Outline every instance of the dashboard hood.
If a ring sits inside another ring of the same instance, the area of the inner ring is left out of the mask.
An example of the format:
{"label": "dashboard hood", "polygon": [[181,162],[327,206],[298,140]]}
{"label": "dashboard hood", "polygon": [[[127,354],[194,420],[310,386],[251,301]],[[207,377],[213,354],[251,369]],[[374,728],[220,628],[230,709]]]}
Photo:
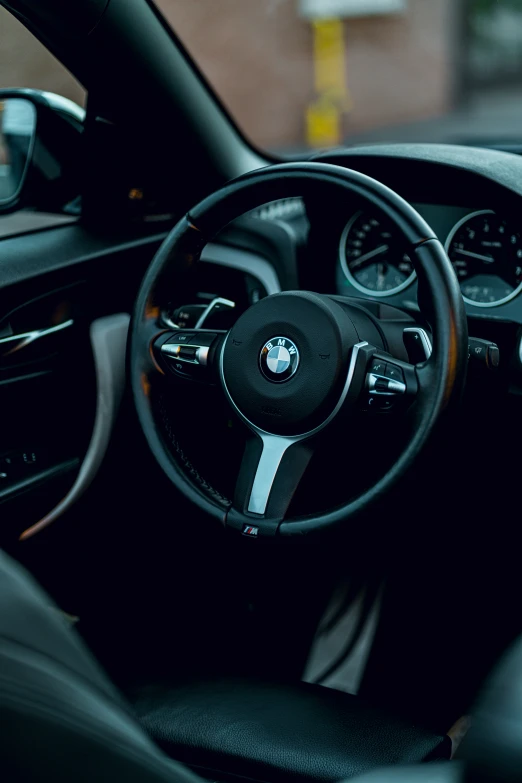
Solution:
{"label": "dashboard hood", "polygon": [[314,157],[315,161],[327,160],[330,164],[338,162],[346,166],[348,162],[346,158],[394,158],[421,162],[465,170],[485,178],[512,191],[518,195],[522,195],[522,157],[511,153],[492,149],[443,144],[421,143],[388,144],[367,145],[328,151]]}

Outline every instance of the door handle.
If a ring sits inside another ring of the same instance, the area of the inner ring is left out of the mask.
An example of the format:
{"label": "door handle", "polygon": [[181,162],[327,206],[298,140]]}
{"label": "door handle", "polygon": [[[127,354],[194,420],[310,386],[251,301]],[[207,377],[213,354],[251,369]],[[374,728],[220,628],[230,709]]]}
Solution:
{"label": "door handle", "polygon": [[55,326],[14,335],[0,339],[0,356],[4,357],[15,353],[36,341],[63,330],[72,327],[74,323],[74,319],[70,319],[60,324]]}

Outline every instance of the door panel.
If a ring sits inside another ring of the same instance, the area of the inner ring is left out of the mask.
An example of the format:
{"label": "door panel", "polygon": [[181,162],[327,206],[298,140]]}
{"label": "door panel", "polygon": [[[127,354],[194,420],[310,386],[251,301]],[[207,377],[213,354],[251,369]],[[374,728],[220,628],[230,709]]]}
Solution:
{"label": "door panel", "polygon": [[[118,314],[128,320],[142,278],[165,233],[139,231],[125,236],[105,236],[91,232],[80,225],[69,225],[0,241],[2,272],[0,280],[0,509],[0,547],[10,547],[24,531],[50,513],[74,488],[74,502],[79,499],[104,465],[103,456],[110,434],[106,419],[96,425],[104,445],[100,452],[100,439],[93,438],[97,406],[97,388],[107,373],[97,375],[92,346],[92,326]],[[273,252],[279,241],[267,242],[267,225],[260,222],[260,235],[253,225],[235,235],[229,231],[224,241],[211,243],[204,249],[194,282],[193,302],[185,303],[206,305],[212,296],[224,296],[235,301],[238,314],[261,297],[281,289],[276,268],[280,259]],[[111,368],[125,359],[123,342],[119,358],[110,361]],[[121,388],[110,387],[119,400]],[[140,463],[143,459],[143,451],[135,455]],[[92,441],[99,443],[93,455]],[[121,430],[127,437],[128,425]],[[80,479],[81,491],[74,484]]]}

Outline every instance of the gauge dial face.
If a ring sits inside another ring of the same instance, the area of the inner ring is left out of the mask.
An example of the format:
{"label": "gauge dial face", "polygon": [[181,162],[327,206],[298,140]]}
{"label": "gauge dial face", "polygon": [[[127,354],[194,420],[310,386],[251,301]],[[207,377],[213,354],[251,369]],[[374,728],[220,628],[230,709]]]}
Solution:
{"label": "gauge dial face", "polygon": [[407,287],[415,278],[413,265],[408,255],[404,253],[400,241],[394,232],[380,220],[364,212],[359,212],[354,215],[345,228],[340,242],[340,262],[347,279],[359,290],[374,296],[387,296],[397,293]]}
{"label": "gauge dial face", "polygon": [[466,301],[480,307],[491,307],[507,302],[522,290],[522,237],[510,221],[504,220],[489,210],[472,213],[459,221],[450,233],[446,242],[446,250],[457,275],[463,296]]}

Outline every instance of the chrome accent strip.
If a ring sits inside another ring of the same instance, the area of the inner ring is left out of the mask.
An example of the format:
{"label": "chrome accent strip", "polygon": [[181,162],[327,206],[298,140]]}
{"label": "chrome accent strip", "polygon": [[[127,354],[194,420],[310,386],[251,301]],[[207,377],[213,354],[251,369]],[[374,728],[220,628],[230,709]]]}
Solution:
{"label": "chrome accent strip", "polygon": [[[181,347],[179,344],[165,344],[161,346],[161,352],[172,358],[177,358]],[[185,358],[184,361],[188,361]]]}
{"label": "chrome accent strip", "polygon": [[106,454],[115,421],[125,386],[125,366],[126,346],[130,317],[126,312],[101,318],[93,322],[90,329],[91,343],[94,357],[97,382],[97,398],[95,420],[90,442],[74,484],[64,499],[37,523],[23,532],[19,539],[25,540],[46,527],[71,508],[85,492],[95,477]]}
{"label": "chrome accent strip", "polygon": [[[7,337],[0,338],[0,354],[3,356],[8,356],[22,349],[35,341],[68,328],[72,327],[74,323],[74,319],[70,319],[60,324],[52,327],[36,330]],[[3,351],[4,345],[10,350]]]}
{"label": "chrome accent strip", "polygon": [[260,457],[251,491],[248,507],[249,512],[261,515],[265,513],[269,495],[282,459],[286,451],[295,441],[277,436],[261,435],[263,445],[263,449]]}
{"label": "chrome accent strip", "polygon": [[403,334],[407,332],[408,333],[414,333],[418,334],[425,354],[425,360],[428,361],[432,354],[432,344],[429,336],[425,330],[419,327],[408,327],[403,330]]}
{"label": "chrome accent strip", "polygon": [[194,328],[197,329],[204,328],[204,322],[209,316],[217,305],[222,305],[227,308],[232,309],[236,307],[235,302],[221,297],[215,297],[205,309],[200,317],[196,323]]}
{"label": "chrome accent strip", "polygon": [[[169,357],[188,364],[198,364],[203,366],[207,365],[210,346],[203,346],[191,344],[180,344],[166,343],[161,346],[161,352],[165,354]],[[194,359],[189,359],[185,357],[179,356],[180,348],[195,348],[196,350]]]}
{"label": "chrome accent strip", "polygon": [[268,295],[280,292],[281,286],[278,278],[271,264],[259,256],[253,253],[235,248],[210,242],[203,249],[201,256],[201,261],[237,269],[256,277],[263,285]]}
{"label": "chrome accent strip", "polygon": [[[392,396],[399,394],[404,394],[406,391],[406,386],[404,383],[372,373],[367,374],[367,385],[370,393],[375,395]],[[375,388],[379,380],[383,380],[387,381],[387,390],[379,390]]]}
{"label": "chrome accent strip", "polygon": [[197,362],[202,366],[206,366],[208,362],[208,358],[210,346],[200,346],[196,354]]}
{"label": "chrome accent strip", "polygon": [[253,424],[241,411],[232,398],[228,389],[224,375],[223,360],[225,347],[228,339],[228,335],[223,344],[220,359],[220,377],[226,395],[230,403],[244,423],[262,440],[263,448],[254,479],[247,510],[261,515],[265,513],[273,483],[278,469],[285,452],[293,444],[311,437],[317,434],[333,420],[342,407],[348,394],[355,370],[359,350],[369,344],[365,341],[354,345],[352,351],[346,379],[341,395],[334,409],[323,423],[312,430],[302,434],[293,436],[280,436],[266,431]]}

